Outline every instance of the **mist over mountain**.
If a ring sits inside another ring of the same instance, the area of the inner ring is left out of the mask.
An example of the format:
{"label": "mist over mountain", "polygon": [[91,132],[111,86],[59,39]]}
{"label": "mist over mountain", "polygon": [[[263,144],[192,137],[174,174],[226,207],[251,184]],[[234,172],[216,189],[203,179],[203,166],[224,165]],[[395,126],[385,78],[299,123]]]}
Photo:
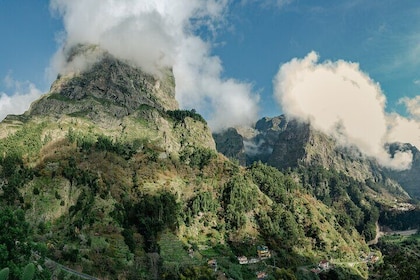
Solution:
{"label": "mist over mountain", "polygon": [[86,70],[97,57],[91,52],[75,58],[70,64],[67,60],[68,54],[75,45],[99,45],[116,58],[130,62],[149,74],[158,75],[162,69],[171,68],[176,79],[175,91],[177,100],[183,109],[195,109],[205,116],[214,131],[238,124],[248,125],[256,118],[258,109],[258,96],[250,83],[222,77],[223,67],[221,60],[212,54],[212,42],[201,37],[197,31],[202,29],[216,32],[224,23],[224,15],[228,8],[228,1],[215,1],[187,0],[177,1],[155,0],[146,2],[126,1],[112,1],[92,0],[88,2],[81,0],[70,1],[52,0],[51,9],[62,17],[65,31],[61,45],[52,60],[49,71],[54,78],[57,73],[66,74],[75,70]]}
{"label": "mist over mountain", "polygon": [[[355,147],[367,157],[374,158],[381,165],[393,169],[403,170],[409,168],[412,160],[411,151],[398,151],[391,158],[385,147],[387,143],[398,142],[406,142],[408,137],[418,135],[418,127],[414,118],[411,122],[413,126],[411,131],[404,129],[407,119],[396,114],[390,114],[385,111],[386,98],[379,85],[360,69],[358,64],[341,60],[319,62],[319,55],[311,51],[307,56],[301,59],[296,58],[280,66],[277,74],[273,81],[275,89],[274,94],[284,113],[290,118],[310,123],[312,127],[335,139],[339,145],[351,148]],[[415,106],[408,98],[404,104]],[[419,145],[415,140],[414,145]]]}
{"label": "mist over mountain", "polygon": [[[366,256],[381,256],[381,250],[367,246],[377,236],[377,223],[383,213],[388,213],[387,222],[392,224],[397,203],[405,203],[415,208],[407,194],[399,184],[389,178],[375,161],[366,157],[355,149],[339,146],[336,140],[302,122],[284,117],[264,118],[257,122],[255,128],[243,127],[212,135],[206,120],[194,110],[180,110],[175,97],[176,80],[171,68],[163,68],[156,74],[149,73],[127,60],[120,59],[96,45],[78,45],[69,52],[68,63],[83,57],[90,57],[88,68],[71,71],[58,75],[49,92],[37,99],[23,115],[8,115],[0,124],[0,218],[10,224],[10,232],[0,234],[1,263],[8,267],[13,278],[18,277],[28,262],[36,264],[36,277],[64,279],[79,271],[99,278],[122,279],[227,279],[252,279],[262,272],[274,279],[287,277],[317,279],[318,275],[303,266],[316,266],[325,260],[334,264],[334,268],[317,271],[321,278],[333,274],[342,279],[368,279],[370,266],[375,264]],[[390,146],[391,154],[406,148]],[[404,223],[403,227],[415,226],[415,221]],[[346,265],[356,261],[361,263],[356,267]],[[231,162],[226,156],[238,159]],[[216,147],[226,155],[217,152]]]}
{"label": "mist over mountain", "polygon": [[[283,115],[278,117],[269,118],[265,117],[256,122],[253,133],[241,133],[243,129],[230,129],[229,134],[225,133],[216,134],[215,139],[218,150],[231,158],[246,158],[241,163],[245,165],[251,164],[256,161],[261,161],[282,170],[289,168],[320,166],[329,170],[335,170],[342,172],[355,179],[363,182],[369,180],[380,182],[391,189],[396,188],[402,193],[407,192],[417,198],[419,194],[418,189],[414,182],[417,177],[417,158],[418,150],[413,146],[409,144],[404,145],[395,143],[388,146],[390,159],[398,153],[404,153],[408,152],[413,154],[413,165],[407,170],[394,170],[381,165],[374,157],[369,157],[363,153],[355,146],[351,147],[344,145],[338,140],[314,128],[311,124],[288,118]],[[225,145],[236,131],[235,142],[240,143],[240,137],[244,146],[252,147],[252,149],[242,149],[240,153],[235,153]]]}

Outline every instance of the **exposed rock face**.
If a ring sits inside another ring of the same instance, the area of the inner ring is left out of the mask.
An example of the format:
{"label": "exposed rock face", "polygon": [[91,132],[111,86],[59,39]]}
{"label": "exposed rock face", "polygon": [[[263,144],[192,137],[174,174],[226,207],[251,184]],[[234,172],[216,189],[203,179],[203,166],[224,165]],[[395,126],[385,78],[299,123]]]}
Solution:
{"label": "exposed rock face", "polygon": [[[359,181],[364,182],[369,180],[373,182],[379,182],[391,191],[406,198],[407,196],[405,192],[398,183],[389,178],[382,167],[380,167],[376,161],[365,157],[355,148],[344,147],[338,146],[335,140],[321,132],[315,130],[307,123],[302,123],[295,120],[289,120],[284,116],[280,116],[273,118],[264,118],[258,121],[255,126],[255,134],[251,137],[242,135],[243,143],[245,144],[246,162],[247,165],[259,160],[281,170],[289,168],[293,168],[301,166],[321,166],[327,169],[341,172]],[[220,149],[220,139],[217,135],[215,138],[218,150],[229,157],[238,158],[238,154],[234,147],[224,146],[224,149]],[[235,135],[232,131],[224,137]],[[228,144],[229,139],[224,138],[223,141]],[[399,173],[401,178],[404,178],[404,173]],[[236,129],[237,133],[240,134],[241,129]],[[235,136],[236,143],[240,137]],[[252,146],[255,148],[251,150],[247,146]]]}
{"label": "exposed rock face", "polygon": [[412,164],[410,169],[401,171],[390,170],[386,170],[387,175],[399,182],[410,195],[420,200],[420,184],[419,186],[420,178],[420,151],[414,146],[410,144],[395,143],[391,145],[390,144],[389,148],[391,155],[394,155],[396,151],[411,151],[413,158]]}
{"label": "exposed rock face", "polygon": [[296,121],[290,121],[284,127],[284,129],[279,131],[277,138],[272,145],[272,151],[271,155],[267,159],[267,163],[279,169],[283,169],[289,167],[296,167],[300,161],[305,157],[306,151],[306,145],[309,141],[312,135],[310,129],[309,124],[300,123]]}
{"label": "exposed rock face", "polygon": [[161,77],[157,77],[146,73],[141,70],[115,58],[109,54],[104,52],[101,59],[88,70],[82,73],[72,73],[58,78],[53,84],[49,93],[32,105],[28,113],[31,115],[48,115],[52,116],[71,115],[84,115],[92,119],[98,119],[102,118],[104,114],[111,116],[120,118],[131,114],[143,105],[147,105],[162,110],[173,110],[178,109],[178,104],[175,98],[175,83],[172,71],[169,69],[164,70]]}
{"label": "exposed rock face", "polygon": [[225,131],[217,134],[213,134],[213,138],[215,139],[216,145],[217,150],[221,153],[230,158],[237,159],[241,165],[246,165],[246,156],[245,149],[244,140],[243,136],[239,134],[237,130],[233,128],[230,128]]}

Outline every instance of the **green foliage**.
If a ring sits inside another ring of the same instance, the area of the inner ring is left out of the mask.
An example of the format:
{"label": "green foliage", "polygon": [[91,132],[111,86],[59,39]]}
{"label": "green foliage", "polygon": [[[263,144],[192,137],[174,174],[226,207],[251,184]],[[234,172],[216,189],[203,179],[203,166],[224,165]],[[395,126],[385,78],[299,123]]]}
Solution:
{"label": "green foliage", "polygon": [[388,236],[380,238],[377,247],[383,254],[383,262],[377,264],[373,267],[373,271],[371,279],[417,279],[420,274],[420,235],[414,235],[410,237],[397,236]]}
{"label": "green foliage", "polygon": [[311,167],[300,168],[298,171],[301,177],[301,181],[304,187],[327,205],[333,207],[337,219],[340,225],[348,231],[354,228],[368,240],[372,240],[376,234],[376,228],[375,224],[379,217],[379,210],[377,205],[368,196],[364,195],[364,190],[372,187],[372,182],[367,181],[366,183],[360,182],[342,173],[332,170],[327,170],[321,166],[315,166]]}
{"label": "green foliage", "polygon": [[0,176],[6,179],[5,183],[2,187],[3,193],[2,197],[6,202],[7,204],[12,205],[18,204],[22,202],[22,199],[19,190],[22,187],[30,180],[33,178],[34,174],[33,170],[26,168],[24,164],[21,156],[17,153],[5,153],[4,157],[0,157],[0,163],[1,167]]}
{"label": "green foliage", "polygon": [[139,202],[134,205],[128,221],[130,225],[135,225],[143,236],[146,237],[145,244],[147,252],[154,252],[158,251],[157,240],[157,235],[165,229],[169,229],[174,230],[177,226],[178,219],[180,214],[180,208],[173,194],[165,192],[157,195],[144,195]]}
{"label": "green foliage", "polygon": [[11,278],[15,280],[20,273],[19,267],[25,260],[29,259],[31,252],[29,241],[30,241],[30,230],[29,225],[25,220],[24,211],[20,209],[15,209],[8,206],[0,209],[0,264],[6,264],[10,269]]}
{"label": "green foliage", "polygon": [[1,270],[0,273],[0,280],[8,280],[9,276],[10,269],[9,268],[5,268]]}
{"label": "green foliage", "polygon": [[43,145],[43,142],[41,138],[42,132],[46,125],[44,122],[40,124],[26,124],[20,129],[14,133],[5,138],[0,140],[0,155],[4,157],[10,156],[20,158],[26,156],[31,158],[37,156],[39,152]]}
{"label": "green foliage", "polygon": [[258,194],[256,189],[254,185],[241,175],[236,175],[229,180],[226,184],[223,193],[223,200],[225,211],[225,219],[232,229],[238,229],[245,225],[247,219],[245,214],[250,211],[256,206]]}
{"label": "green foliage", "polygon": [[197,215],[200,212],[210,212],[216,214],[217,211],[220,206],[220,204],[217,200],[213,198],[212,194],[209,192],[200,192],[198,195],[191,199],[189,203],[188,202],[189,207],[191,210],[193,215]]}
{"label": "green foliage", "polygon": [[175,110],[171,111],[171,110],[166,111],[167,114],[173,119],[177,122],[184,122],[185,117],[189,117],[197,121],[199,121],[205,124],[207,124],[204,118],[193,109],[191,110]]}
{"label": "green foliage", "polygon": [[67,139],[72,143],[76,143],[83,153],[84,152],[90,153],[94,150],[98,151],[102,151],[111,152],[116,154],[126,159],[130,159],[132,155],[136,153],[139,148],[144,147],[144,141],[137,139],[131,142],[125,142],[118,140],[114,140],[109,136],[102,134],[96,134],[80,132],[77,132],[70,128],[67,134]]}
{"label": "green foliage", "polygon": [[[89,171],[79,169],[77,165],[76,158],[72,156],[68,159],[67,163],[63,162],[64,167],[62,171],[62,176],[69,180],[72,185],[79,185],[88,186],[94,195],[98,193],[97,175],[96,175]],[[57,192],[56,199],[61,199]]]}
{"label": "green foliage", "polygon": [[257,217],[258,222],[261,229],[261,232],[266,239],[270,241],[269,245],[273,248],[280,249],[278,250],[286,249],[290,250],[293,246],[299,243],[299,239],[305,235],[297,222],[293,213],[284,209],[281,205],[277,204],[273,204],[269,213],[263,212]]}
{"label": "green foliage", "polygon": [[180,160],[187,163],[192,167],[197,167],[201,170],[210,163],[212,159],[216,158],[216,153],[212,150],[207,148],[199,147],[186,147],[180,154]]}
{"label": "green foliage", "polygon": [[22,277],[22,280],[30,280],[34,278],[35,272],[35,265],[32,263],[30,263],[25,266]]}
{"label": "green foliage", "polygon": [[73,100],[59,93],[53,93],[48,96],[48,99],[52,99],[65,102],[73,102]]}
{"label": "green foliage", "polygon": [[275,268],[274,271],[274,275],[273,275],[275,279],[290,280],[297,280],[296,276],[294,274],[290,269],[280,268]]}
{"label": "green foliage", "polygon": [[134,230],[131,228],[126,229],[126,227],[122,232],[121,234],[123,235],[125,243],[128,247],[131,252],[134,253],[135,253],[136,245],[136,243],[134,239]]}
{"label": "green foliage", "polygon": [[319,279],[324,280],[329,280],[334,279],[341,280],[363,280],[364,278],[360,275],[348,268],[338,266],[333,269],[328,270],[323,272],[319,274]]}
{"label": "green foliage", "polygon": [[413,228],[416,228],[420,229],[420,209],[416,209],[409,211],[399,211],[384,209],[380,214],[379,220],[379,224],[387,226],[395,230],[405,230]]}
{"label": "green foliage", "polygon": [[[25,266],[21,275],[19,278],[19,279],[24,280],[31,280],[35,278],[36,268],[34,263],[30,263]],[[10,269],[7,267],[0,271],[0,280],[7,280],[9,279],[9,275]],[[44,273],[43,276],[41,273],[39,276],[40,278],[38,279],[47,279],[48,275]],[[13,279],[18,279],[18,277],[14,277]]]}
{"label": "green foliage", "polygon": [[191,266],[193,267],[188,267],[182,268],[179,274],[179,279],[182,280],[191,280],[195,279],[200,280],[211,280],[216,279],[216,277],[211,269],[205,266]]}
{"label": "green foliage", "polygon": [[273,167],[268,166],[259,162],[254,162],[248,169],[253,180],[259,187],[262,192],[278,203],[287,203],[288,192],[292,190],[297,188],[297,184],[293,182],[293,179],[288,176],[283,175],[279,170]]}

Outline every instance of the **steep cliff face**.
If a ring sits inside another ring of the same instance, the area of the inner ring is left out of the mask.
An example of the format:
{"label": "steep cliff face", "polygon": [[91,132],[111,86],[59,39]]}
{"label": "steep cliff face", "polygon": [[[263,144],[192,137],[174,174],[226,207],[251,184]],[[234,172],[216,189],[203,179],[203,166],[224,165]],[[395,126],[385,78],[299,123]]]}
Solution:
{"label": "steep cliff face", "polygon": [[49,93],[32,105],[28,113],[30,115],[43,115],[60,116],[64,114],[69,115],[84,115],[94,120],[98,120],[105,114],[115,117],[121,118],[131,114],[140,108],[141,105],[147,105],[162,110],[173,110],[178,109],[178,105],[175,99],[175,83],[173,74],[170,69],[163,70],[160,76],[155,76],[144,72],[140,69],[118,59],[103,51],[100,58],[91,68],[81,73],[72,73],[59,77],[53,84]]}
{"label": "steep cliff face", "polygon": [[213,138],[215,139],[216,147],[219,152],[230,158],[238,160],[241,165],[246,165],[246,154],[245,150],[244,139],[242,135],[238,133],[236,129],[230,128],[225,131],[217,134],[213,134]]}
{"label": "steep cliff face", "polygon": [[418,149],[414,146],[410,144],[395,143],[391,145],[390,144],[389,149],[392,156],[396,151],[411,151],[413,158],[412,164],[410,168],[406,170],[400,171],[390,170],[386,170],[386,174],[400,183],[409,194],[415,198],[420,199],[420,153]]}
{"label": "steep cliff face", "polygon": [[[284,116],[270,118],[264,118],[258,121],[254,127],[255,133],[251,137],[242,135],[243,142],[251,146],[255,147],[251,152],[245,149],[248,164],[259,160],[277,168],[283,171],[288,168],[305,167],[315,167],[320,166],[328,170],[333,170],[344,174],[361,182],[371,181],[376,182],[384,186],[386,190],[403,199],[407,199],[408,195],[397,182],[392,179],[388,174],[395,174],[391,172],[386,173],[384,169],[373,159],[366,158],[355,148],[339,146],[335,140],[323,133],[312,128],[310,124],[288,119]],[[223,150],[218,150],[228,156],[232,156],[229,151]],[[219,145],[217,136],[215,142]],[[399,173],[403,179],[403,173]],[[240,133],[240,129],[236,129]]]}
{"label": "steep cliff face", "polygon": [[280,169],[284,169],[290,167],[297,167],[298,163],[304,159],[306,155],[306,144],[311,141],[312,135],[309,124],[300,123],[296,121],[291,121],[286,124],[283,130],[279,132],[276,140],[272,146],[272,154],[268,157],[267,162],[269,164]]}

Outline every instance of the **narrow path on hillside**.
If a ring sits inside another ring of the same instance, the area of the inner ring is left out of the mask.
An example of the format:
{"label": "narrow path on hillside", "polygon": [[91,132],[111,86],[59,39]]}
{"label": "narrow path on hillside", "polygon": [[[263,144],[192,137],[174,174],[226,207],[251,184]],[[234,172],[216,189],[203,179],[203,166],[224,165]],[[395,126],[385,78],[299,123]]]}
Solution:
{"label": "narrow path on hillside", "polygon": [[60,269],[66,271],[66,272],[79,277],[83,279],[94,280],[100,280],[100,279],[80,272],[65,266],[58,263],[48,258],[45,258],[47,265],[58,267]]}
{"label": "narrow path on hillside", "polygon": [[369,245],[374,245],[378,243],[379,238],[385,235],[391,235],[395,234],[403,236],[410,236],[416,234],[418,231],[418,229],[414,229],[401,231],[388,231],[384,232],[380,230],[380,227],[378,222],[376,222],[376,235],[374,239],[366,243]]}

